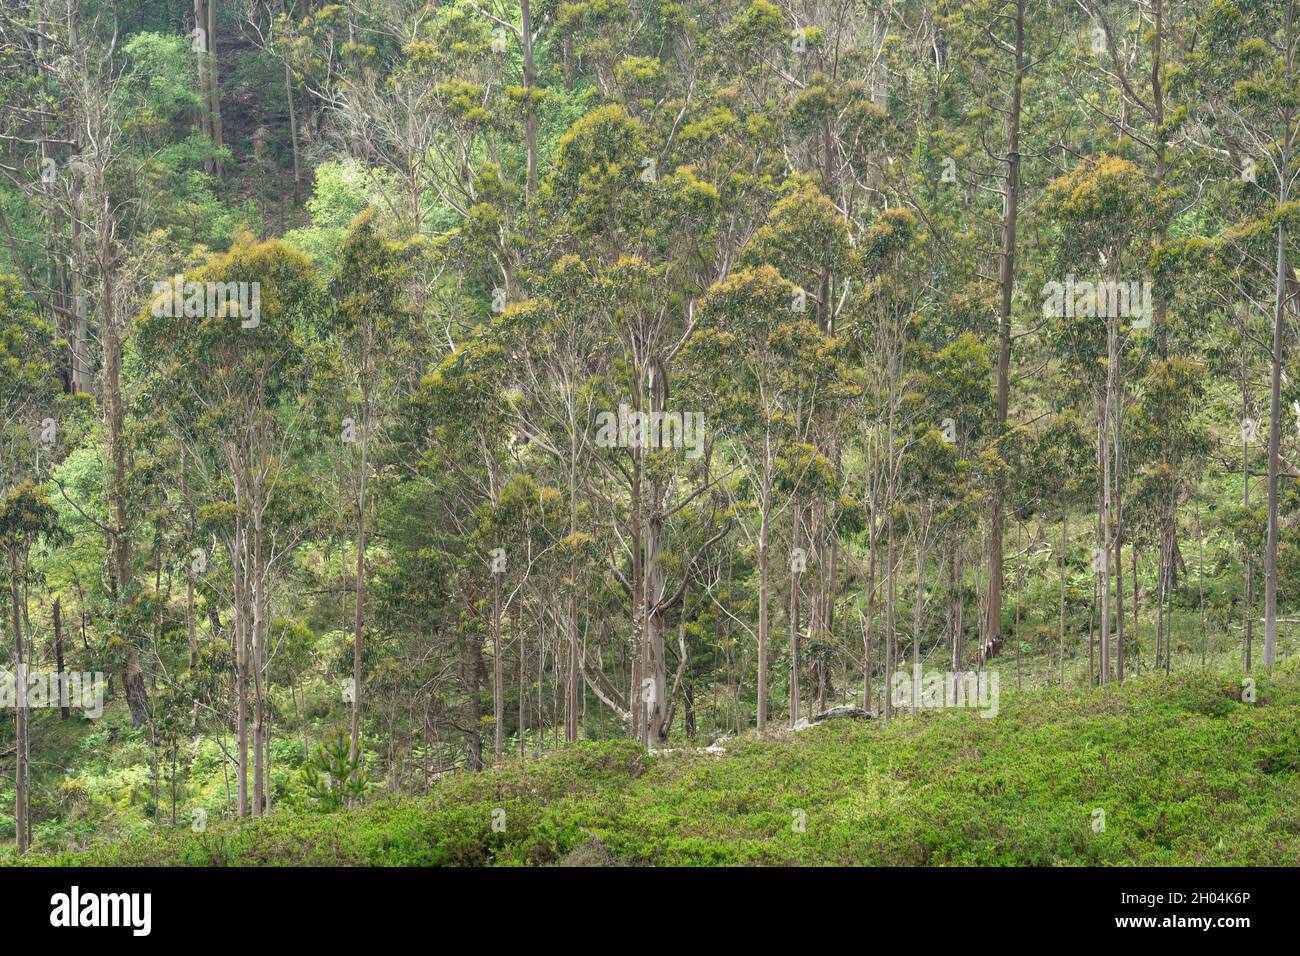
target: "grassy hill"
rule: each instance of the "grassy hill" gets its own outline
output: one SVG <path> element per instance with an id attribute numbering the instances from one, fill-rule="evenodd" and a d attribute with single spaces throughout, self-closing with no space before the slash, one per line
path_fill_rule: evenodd
<path id="1" fill-rule="evenodd" d="M 1240 678 L 1206 673 L 1146 677 L 1095 691 L 1003 691 L 1000 715 L 986 720 L 973 711 L 928 712 L 889 723 L 834 721 L 802 731 L 742 736 L 717 755 L 688 748 L 648 755 L 630 741 L 583 742 L 540 761 L 446 779 L 424 798 L 376 799 L 362 809 L 325 815 L 280 813 L 262 821 L 215 823 L 203 834 L 161 828 L 83 852 L 27 856 L 29 864 L 158 865 L 482 865 L 609 864 L 660 865 L 774 864 L 977 865 L 1300 865 L 1300 661 L 1293 660 L 1258 679 L 1256 703 L 1242 703 Z"/>

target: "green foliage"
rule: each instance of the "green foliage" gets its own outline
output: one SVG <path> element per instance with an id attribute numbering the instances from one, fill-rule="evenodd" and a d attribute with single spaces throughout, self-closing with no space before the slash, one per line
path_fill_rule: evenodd
<path id="1" fill-rule="evenodd" d="M 313 758 L 302 770 L 303 785 L 306 795 L 321 813 L 331 813 L 364 799 L 368 785 L 366 774 L 360 765 L 361 755 L 354 758 L 350 754 L 350 741 L 346 735 L 340 734 L 329 742 L 322 744 Z"/>
<path id="2" fill-rule="evenodd" d="M 304 205 L 310 217 L 310 225 L 290 230 L 284 236 L 284 242 L 307 254 L 324 274 L 332 270 L 336 253 L 350 224 L 362 211 L 380 199 L 368 176 L 385 177 L 382 170 L 365 170 L 355 162 L 327 161 L 315 167 L 313 193 Z"/>
<path id="3" fill-rule="evenodd" d="M 25 861 L 61 865 L 546 865 L 564 862 L 577 849 L 599 843 L 604 862 L 628 865 L 1241 865 L 1296 865 L 1295 750 L 1300 741 L 1300 674 L 1292 667 L 1259 681 L 1257 703 L 1243 703 L 1238 681 L 1210 674 L 1142 678 L 1115 688 L 1066 693 L 1004 693 L 998 718 L 984 719 L 974 712 L 931 714 L 889 723 L 837 721 L 793 736 L 749 737 L 729 743 L 725 753 L 648 755 L 629 741 L 584 742 L 536 763 L 442 781 L 426 798 L 375 801 L 364 809 L 314 817 L 287 816 L 213 828 L 206 834 L 166 833 L 143 835 L 113 846 Z M 1094 810 L 1105 810 L 1105 830 L 1094 830 Z"/>

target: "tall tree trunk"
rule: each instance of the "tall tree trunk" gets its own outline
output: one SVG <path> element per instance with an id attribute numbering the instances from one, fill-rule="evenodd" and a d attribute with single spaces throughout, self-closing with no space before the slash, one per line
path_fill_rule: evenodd
<path id="1" fill-rule="evenodd" d="M 284 70 L 284 82 L 291 140 L 294 186 L 293 200 L 295 204 L 299 201 L 301 186 L 301 159 L 299 133 L 297 114 L 292 82 L 292 72 L 286 62 Z M 284 0 L 280 0 L 280 11 L 283 16 L 286 12 Z"/>
<path id="2" fill-rule="evenodd" d="M 264 777 L 265 787 L 263 812 L 265 816 L 271 812 L 272 794 L 271 772 L 272 766 L 272 752 L 271 747 L 273 733 L 272 729 L 273 715 L 270 703 L 270 683 L 268 679 L 266 686 L 267 701 L 263 739 L 265 754 L 265 764 Z"/>
<path id="3" fill-rule="evenodd" d="M 1204 546 L 1205 542 L 1201 522 L 1200 496 L 1198 488 L 1196 503 L 1196 522 L 1199 551 L 1198 558 L 1198 599 L 1200 614 L 1202 657 L 1202 668 L 1206 667 L 1206 660 L 1208 637 L 1206 617 L 1204 586 Z"/>
<path id="4" fill-rule="evenodd" d="M 291 142 L 294 188 L 293 197 L 295 204 L 299 201 L 301 193 L 302 168 L 297 113 L 292 84 L 292 73 L 286 64 L 285 71 L 285 86 Z"/>
<path id="5" fill-rule="evenodd" d="M 646 592 L 643 548 L 642 458 L 641 449 L 634 448 L 632 452 L 631 510 L 632 514 L 630 541 L 632 565 L 632 659 L 628 699 L 630 707 L 632 736 L 646 743 L 648 738 L 643 729 L 648 719 L 645 696 L 642 685 L 644 674 L 644 649 Z M 541 705 L 542 689 L 539 675 L 539 709 Z M 539 717 L 539 734 L 543 726 L 543 720 Z M 642 408 L 638 400 L 637 409 Z M 544 658 L 544 645 L 541 652 Z"/>
<path id="6" fill-rule="evenodd" d="M 494 765 L 499 767 L 502 763 L 503 753 L 505 709 L 504 698 L 504 663 L 502 649 L 500 594 L 500 573 L 493 573 L 493 681 L 494 703 Z"/>
<path id="7" fill-rule="evenodd" d="M 264 535 L 260 511 L 254 513 L 253 537 L 252 625 L 250 629 L 254 702 L 253 750 L 254 754 L 253 817 L 261 817 L 264 807 L 265 779 L 265 765 L 262 744 L 266 721 L 266 695 L 264 681 L 264 657 L 266 618 L 269 607 L 268 585 L 263 546 Z"/>
<path id="8" fill-rule="evenodd" d="M 799 627 L 800 621 L 799 598 L 799 572 L 792 562 L 790 576 L 789 625 L 790 659 L 789 691 L 790 701 L 790 724 L 793 728 L 798 723 L 800 698 L 799 683 Z"/>
<path id="9" fill-rule="evenodd" d="M 1107 319 L 1107 360 L 1105 406 L 1102 418 L 1102 467 L 1101 474 L 1103 486 L 1101 559 L 1102 575 L 1100 630 L 1101 643 L 1099 657 L 1102 684 L 1109 684 L 1112 678 L 1111 655 L 1111 561 L 1114 556 L 1116 563 L 1116 586 L 1119 591 L 1118 559 L 1120 552 L 1115 521 L 1116 501 L 1116 490 L 1118 486 L 1118 460 L 1112 453 L 1112 437 L 1118 429 L 1119 401 L 1118 373 L 1119 369 L 1119 315 L 1109 315 Z M 1118 256 L 1111 256 L 1111 282 L 1118 283 Z M 1122 617 L 1122 606 L 1117 604 L 1117 617 Z"/>
<path id="10" fill-rule="evenodd" d="M 1271 414 L 1268 459 L 1268 521 L 1265 563 L 1265 611 L 1264 666 L 1270 668 L 1276 661 L 1277 625 L 1277 589 L 1278 579 L 1277 556 L 1279 533 L 1278 502 L 1278 483 L 1280 456 L 1281 386 L 1285 318 L 1286 314 L 1286 270 L 1285 227 L 1279 223 L 1277 234 L 1277 247 L 1275 289 L 1275 306 L 1271 369 Z M 1289 158 L 1284 156 L 1284 169 L 1289 169 Z"/>
<path id="11" fill-rule="evenodd" d="M 362 398 L 361 449 L 356 510 L 357 540 L 354 585 L 355 592 L 353 648 L 353 696 L 350 726 L 350 759 L 355 766 L 352 774 L 354 783 L 360 771 L 361 735 L 361 717 L 363 698 L 362 654 L 366 592 L 365 569 L 366 523 L 366 494 L 369 463 L 368 456 L 370 397 L 367 391 Z M 362 370 L 363 380 L 369 381 L 368 368 Z"/>
<path id="12" fill-rule="evenodd" d="M 68 170 L 70 177 L 70 259 L 68 266 L 73 313 L 72 332 L 69 343 L 72 390 L 77 393 L 90 393 L 93 388 L 89 350 L 89 332 L 87 322 L 87 306 L 84 277 L 88 261 L 86 249 L 86 211 L 85 176 L 80 163 L 68 163 Z M 75 50 L 80 47 L 78 6 L 70 3 L 67 18 L 69 46 Z M 72 132 L 71 157 L 80 157 L 83 151 L 83 131 L 80 123 L 76 123 Z"/>
<path id="13" fill-rule="evenodd" d="M 869 516 L 868 551 L 868 569 L 866 585 L 867 597 L 867 610 L 864 625 L 863 696 L 863 710 L 873 710 L 872 677 L 872 651 L 875 605 L 875 593 L 877 565 L 877 538 L 875 526 L 875 514 Z"/>
<path id="14" fill-rule="evenodd" d="M 1008 418 L 1009 396 L 1009 371 L 1011 351 L 1011 315 L 1014 286 L 1019 192 L 1021 103 L 1024 72 L 1024 28 L 1025 0 L 1016 0 L 1014 20 L 1015 32 L 1011 103 L 1006 118 L 1008 133 L 1007 167 L 1004 185 L 1004 209 L 1002 229 L 1002 251 L 999 275 L 1000 306 L 999 311 L 996 404 L 998 435 L 1004 433 Z M 988 650 L 985 656 L 995 655 L 1000 650 L 1003 577 L 1003 498 L 1005 494 L 1005 482 L 999 480 L 993 494 L 991 507 L 985 632 L 984 645 Z"/>
<path id="15" fill-rule="evenodd" d="M 766 730 L 767 712 L 768 651 L 768 529 L 767 503 L 771 490 L 765 489 L 763 493 L 763 513 L 759 534 L 758 551 L 759 591 L 758 600 L 759 608 L 757 713 L 756 724 L 760 732 Z"/>
<path id="16" fill-rule="evenodd" d="M 670 706 L 668 689 L 665 638 L 667 608 L 665 604 L 666 579 L 661 557 L 668 543 L 663 504 L 666 492 L 659 478 L 652 475 L 649 481 L 650 492 L 649 511 L 645 521 L 645 556 L 642 571 L 645 586 L 643 680 L 653 680 L 653 694 L 651 704 L 647 709 L 646 744 L 666 742 L 669 733 L 668 718 Z M 648 394 L 651 415 L 659 415 L 666 411 L 668 396 L 668 370 L 657 358 L 650 367 Z M 651 433 L 652 451 L 657 451 L 662 445 L 663 433 L 656 431 Z"/>
<path id="17" fill-rule="evenodd" d="M 1017 521 L 1017 548 L 1020 553 L 1017 570 L 1014 618 L 1014 629 L 1016 672 L 1016 682 L 1017 690 L 1021 689 L 1022 666 L 1021 609 L 1024 574 L 1023 525 Z"/>
<path id="18" fill-rule="evenodd" d="M 891 498 L 888 504 L 886 554 L 886 562 L 888 578 L 888 587 L 886 599 L 886 641 L 884 683 L 884 718 L 887 722 L 893 715 L 892 695 L 893 687 L 893 673 L 895 664 L 897 591 L 895 550 L 894 519 Z"/>
<path id="19" fill-rule="evenodd" d="M 60 699 L 60 707 L 61 719 L 67 721 L 70 716 L 68 689 L 66 681 L 64 658 L 63 631 L 61 607 L 61 598 L 56 596 L 53 602 L 52 611 L 56 661 Z"/>
<path id="20" fill-rule="evenodd" d="M 1249 416 L 1249 378 L 1247 360 L 1250 348 L 1247 336 L 1248 313 L 1244 307 L 1241 314 L 1242 319 L 1241 355 L 1242 359 L 1241 394 L 1242 475 L 1243 489 L 1242 498 L 1243 508 L 1248 510 L 1250 505 L 1250 464 L 1249 460 L 1250 434 L 1246 424 Z M 1243 653 L 1244 672 L 1250 673 L 1253 638 L 1254 566 L 1252 549 L 1248 541 L 1245 546 L 1245 612 L 1244 616 L 1245 634 Z"/>
<path id="21" fill-rule="evenodd" d="M 1061 543 L 1058 564 L 1059 571 L 1058 642 L 1060 677 L 1060 687 L 1065 688 L 1065 611 L 1066 589 L 1066 568 L 1068 541 L 1068 513 L 1062 509 L 1061 518 Z"/>
<path id="22" fill-rule="evenodd" d="M 481 725 L 480 675 L 483 667 L 482 656 L 482 640 L 477 628 L 473 628 L 468 642 L 466 667 L 467 711 L 469 728 L 466 766 L 469 771 L 479 771 L 483 769 Z"/>
<path id="23" fill-rule="evenodd" d="M 217 51 L 217 0 L 206 0 L 207 28 L 207 74 L 210 109 L 212 140 L 215 147 L 221 149 L 224 145 L 222 111 L 220 93 L 220 82 Z M 216 172 L 218 176 L 222 175 L 222 164 L 219 160 L 216 165 Z"/>
<path id="24" fill-rule="evenodd" d="M 1133 622 L 1132 645 L 1136 652 L 1136 662 L 1137 668 L 1134 672 L 1140 677 L 1140 640 L 1139 617 L 1139 591 L 1138 568 L 1138 549 L 1136 540 L 1131 547 L 1131 565 L 1133 581 Z"/>
<path id="25" fill-rule="evenodd" d="M 523 55 L 523 76 L 527 99 L 525 107 L 525 134 L 527 154 L 527 198 L 530 202 L 537 192 L 538 178 L 538 147 L 537 143 L 538 123 L 535 104 L 532 99 L 536 77 L 534 58 L 532 21 L 529 0 L 520 0 L 521 28 Z"/>
<path id="26" fill-rule="evenodd" d="M 1122 367 L 1118 348 L 1116 354 L 1116 371 L 1117 385 L 1115 401 L 1114 432 L 1114 513 L 1115 517 L 1113 555 L 1115 570 L 1116 659 L 1116 678 L 1121 684 L 1124 678 L 1125 658 L 1124 640 L 1125 636 L 1123 570 L 1122 450 L 1123 394 Z"/>
<path id="27" fill-rule="evenodd" d="M 577 595 L 578 579 L 576 558 L 571 558 L 569 565 L 568 596 L 568 656 L 565 710 L 565 739 L 570 742 L 578 740 L 578 712 L 582 689 L 580 668 Z M 576 536 L 578 528 L 577 520 L 578 508 L 577 474 L 579 453 L 578 446 L 578 426 L 572 391 L 568 407 L 570 442 L 568 467 L 569 489 L 569 530 L 571 536 Z"/>
<path id="28" fill-rule="evenodd" d="M 1277 556 L 1279 529 L 1277 488 L 1280 456 L 1280 395 L 1286 315 L 1287 282 L 1286 228 L 1279 220 L 1277 239 L 1271 390 L 1271 415 L 1268 470 L 1268 532 L 1265 562 L 1265 612 L 1264 667 L 1272 667 L 1276 662 L 1277 624 L 1276 616 L 1277 594 Z M 1293 106 L 1288 102 L 1283 111 L 1280 164 L 1283 174 L 1279 183 L 1278 209 L 1285 208 L 1290 198 L 1290 177 L 1292 173 Z M 1285 57 L 1283 82 L 1289 89 L 1294 73 L 1294 3 L 1289 3 L 1285 15 Z"/>
<path id="29" fill-rule="evenodd" d="M 1110 667 L 1110 555 L 1111 533 L 1110 517 L 1111 513 L 1111 475 L 1108 433 L 1113 365 L 1107 371 L 1105 407 L 1102 414 L 1099 440 L 1101 455 L 1100 477 L 1102 484 L 1102 495 L 1100 519 L 1101 525 L 1100 538 L 1096 554 L 1099 560 L 1100 591 L 1099 637 L 1100 641 L 1099 662 L 1099 684 L 1109 683 Z M 1113 332 L 1108 329 L 1108 340 L 1113 338 Z"/>
<path id="30" fill-rule="evenodd" d="M 204 0 L 194 0 L 193 7 L 195 27 L 194 41 L 191 46 L 195 53 L 198 87 L 202 94 L 202 101 L 197 109 L 201 131 L 211 142 L 215 142 L 213 131 L 208 79 L 209 61 L 209 39 L 207 29 L 207 18 Z M 210 160 L 205 162 L 205 169 L 210 174 L 215 172 L 215 164 Z"/>
<path id="31" fill-rule="evenodd" d="M 186 624 L 188 648 L 188 668 L 192 670 L 196 667 L 198 658 L 197 633 L 197 624 L 195 616 L 195 604 L 194 573 L 193 567 L 196 523 L 194 507 L 188 488 L 188 470 L 186 466 L 186 453 L 183 447 L 180 456 L 180 474 L 181 500 L 186 516 L 186 552 L 184 556 L 186 563 Z"/>
<path id="32" fill-rule="evenodd" d="M 927 505 L 922 505 L 922 525 L 916 546 L 916 567 L 915 598 L 913 610 L 912 667 L 913 692 L 912 707 L 912 717 L 918 717 L 920 708 L 918 699 L 919 692 L 921 667 L 920 648 L 922 633 L 926 587 L 926 556 L 928 532 Z"/>
<path id="33" fill-rule="evenodd" d="M 249 558 L 243 518 L 236 516 L 235 581 L 235 629 L 236 659 L 235 678 L 236 682 L 237 788 L 237 815 L 242 818 L 248 815 L 248 717 L 249 621 L 248 574 Z"/>
<path id="34" fill-rule="evenodd" d="M 106 408 L 109 432 L 110 460 L 109 496 L 115 523 L 112 530 L 114 572 L 117 600 L 113 625 L 120 629 L 134 604 L 130 525 L 126 498 L 127 442 L 125 434 L 125 412 L 121 388 L 121 367 L 122 349 L 115 313 L 115 291 L 112 235 L 113 221 L 106 182 L 101 168 L 95 172 L 94 192 L 100 213 L 97 248 L 100 283 L 99 320 L 104 359 L 102 393 Z M 148 719 L 148 701 L 135 635 L 123 634 L 127 650 L 123 677 L 133 727 L 140 727 Z"/>
<path id="35" fill-rule="evenodd" d="M 10 547 L 11 602 L 14 649 L 16 706 L 15 713 L 16 740 L 15 785 L 15 822 L 18 853 L 24 853 L 29 846 L 28 835 L 28 745 L 27 673 L 25 668 L 21 609 L 19 549 L 16 542 Z"/>
<path id="36" fill-rule="evenodd" d="M 1159 576 L 1157 591 L 1157 631 L 1154 658 L 1151 668 L 1152 672 L 1158 673 L 1163 665 L 1165 646 L 1168 639 L 1168 625 L 1167 604 L 1169 585 L 1167 542 L 1162 537 L 1158 572 Z"/>
<path id="37" fill-rule="evenodd" d="M 518 747 L 520 762 L 524 762 L 526 754 L 525 746 L 526 730 L 526 700 L 525 687 L 526 651 L 522 630 L 520 626 L 521 609 L 517 604 L 513 613 L 513 620 L 512 631 L 518 645 L 517 660 L 518 695 Z M 579 677 L 575 673 L 574 680 Z"/>

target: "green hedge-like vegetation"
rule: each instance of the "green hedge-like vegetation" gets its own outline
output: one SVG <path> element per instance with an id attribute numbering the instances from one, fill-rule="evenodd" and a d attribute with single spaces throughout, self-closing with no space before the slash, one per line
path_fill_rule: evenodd
<path id="1" fill-rule="evenodd" d="M 1292 662 L 1257 680 L 1255 703 L 1243 703 L 1240 679 L 1206 673 L 1145 677 L 1107 688 L 1074 692 L 1004 692 L 999 716 L 986 720 L 973 711 L 928 713 L 890 723 L 835 721 L 800 732 L 741 737 L 717 755 L 689 748 L 649 755 L 631 741 L 581 742 L 539 762 L 445 779 L 427 797 L 373 800 L 363 808 L 318 815 L 278 813 L 262 821 L 214 823 L 201 835 L 183 829 L 150 831 L 83 852 L 27 856 L 27 865 L 540 865 L 561 864 L 704 865 L 730 864 L 943 865 L 1300 865 L 1300 667 Z"/>

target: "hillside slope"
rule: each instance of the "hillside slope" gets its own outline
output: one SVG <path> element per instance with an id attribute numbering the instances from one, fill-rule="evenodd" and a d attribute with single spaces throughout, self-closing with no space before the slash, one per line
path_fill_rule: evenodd
<path id="1" fill-rule="evenodd" d="M 1003 693 L 1001 714 L 990 720 L 971 712 L 928 713 L 890 723 L 834 721 L 794 734 L 752 735 L 728 742 L 725 754 L 702 753 L 690 748 L 650 756 L 628 741 L 582 742 L 540 762 L 446 780 L 425 798 L 377 799 L 361 810 L 314 816 L 277 815 L 259 822 L 213 824 L 205 834 L 160 830 L 80 853 L 27 856 L 27 864 L 162 865 L 699 864 L 1044 865 L 1300 865 L 1300 662 L 1292 661 L 1258 680 L 1256 703 L 1242 703 L 1240 679 L 1202 673 L 1140 679 L 1091 691 Z"/>

